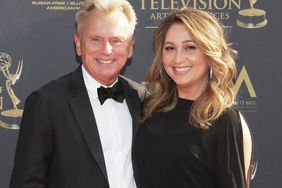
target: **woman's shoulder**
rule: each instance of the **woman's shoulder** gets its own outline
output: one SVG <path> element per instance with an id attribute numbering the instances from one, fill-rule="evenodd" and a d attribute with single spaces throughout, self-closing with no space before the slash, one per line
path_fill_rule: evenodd
<path id="1" fill-rule="evenodd" d="M 231 106 L 233 107 L 228 108 L 219 116 L 217 120 L 215 120 L 215 124 L 219 124 L 218 123 L 222 124 L 235 125 L 239 123 L 240 125 L 240 116 L 239 111 L 235 106 Z"/>
<path id="2" fill-rule="evenodd" d="M 227 135 L 233 134 L 238 136 L 242 135 L 242 128 L 241 123 L 239 110 L 234 106 L 231 107 L 226 109 L 220 117 L 214 122 L 213 127 L 217 133 L 217 134 L 222 135 L 224 135 L 229 134 Z"/>

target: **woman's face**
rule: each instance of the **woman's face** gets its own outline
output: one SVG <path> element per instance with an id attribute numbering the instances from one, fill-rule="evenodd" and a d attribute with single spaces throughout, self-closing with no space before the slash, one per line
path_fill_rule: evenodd
<path id="1" fill-rule="evenodd" d="M 166 34 L 164 43 L 162 51 L 163 63 L 164 68 L 166 72 L 175 83 L 179 94 L 180 99 L 181 98 L 196 99 L 205 89 L 207 85 L 208 81 L 208 74 L 209 70 L 208 61 L 206 56 L 201 50 L 192 38 L 191 35 L 183 23 L 175 23 L 171 25 Z"/>

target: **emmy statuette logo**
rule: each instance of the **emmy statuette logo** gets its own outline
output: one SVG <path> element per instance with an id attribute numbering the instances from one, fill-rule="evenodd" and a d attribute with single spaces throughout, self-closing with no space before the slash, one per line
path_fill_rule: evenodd
<path id="1" fill-rule="evenodd" d="M 6 128 L 9 129 L 19 129 L 19 124 L 17 123 L 17 119 L 21 118 L 23 113 L 23 110 L 18 108 L 18 105 L 21 101 L 16 95 L 12 87 L 19 79 L 21 75 L 23 66 L 23 60 L 19 60 L 15 73 L 11 73 L 10 68 L 12 66 L 12 62 L 11 58 L 9 54 L 0 52 L 0 70 L 3 74 L 6 80 L 5 83 L 5 88 L 13 106 L 9 108 L 11 109 L 3 110 L 3 105 L 2 103 L 1 112 L 0 127 Z M 3 120 L 11 120 L 8 122 Z"/>
<path id="2" fill-rule="evenodd" d="M 254 4 L 258 1 L 256 0 L 249 0 L 250 6 L 250 8 L 246 9 L 240 10 L 238 14 L 239 14 L 239 18 L 237 19 L 236 23 L 239 27 L 251 29 L 259 28 L 267 26 L 266 13 L 264 10 L 254 8 Z"/>

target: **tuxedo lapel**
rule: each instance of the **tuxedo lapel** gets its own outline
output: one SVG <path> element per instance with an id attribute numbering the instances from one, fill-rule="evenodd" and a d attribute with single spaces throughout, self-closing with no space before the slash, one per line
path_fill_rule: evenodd
<path id="1" fill-rule="evenodd" d="M 138 96 L 138 92 L 134 89 L 131 88 L 127 81 L 120 77 L 119 78 L 124 88 L 124 92 L 126 101 L 130 112 L 132 117 L 133 131 L 133 141 L 134 139 L 138 129 L 138 121 L 140 117 L 141 113 L 141 104 L 140 100 Z"/>
<path id="2" fill-rule="evenodd" d="M 127 81 L 120 77 L 119 76 L 119 80 L 122 82 L 124 89 L 125 98 L 130 112 L 132 117 L 133 134 L 132 139 L 132 162 L 134 173 L 135 181 L 138 186 L 139 184 L 139 175 L 138 173 L 136 159 L 134 149 L 134 141 L 139 127 L 139 123 L 138 122 L 141 115 L 141 102 L 138 95 L 138 92 L 129 85 Z"/>
<path id="3" fill-rule="evenodd" d="M 75 93 L 74 97 L 69 100 L 70 105 L 74 115 L 85 139 L 88 145 L 90 150 L 99 166 L 104 175 L 106 180 L 108 181 L 105 163 L 103 153 L 102 147 L 97 127 L 96 122 L 88 95 L 83 79 L 81 68 L 79 68 L 73 73 L 72 78 L 72 82 L 73 80 L 75 87 Z"/>
<path id="4" fill-rule="evenodd" d="M 88 94 L 84 82 L 80 66 L 72 75 L 72 81 L 74 86 L 73 93 L 73 97 L 69 101 L 70 106 L 77 121 L 77 123 L 81 130 L 83 136 L 84 136 L 90 150 L 104 175 L 106 180 L 108 181 L 107 174 L 103 152 L 98 130 L 95 118 Z M 137 132 L 138 128 L 138 120 L 140 116 L 141 110 L 141 103 L 139 99 L 137 91 L 133 89 L 129 86 L 128 82 L 121 78 L 119 78 L 124 88 L 125 99 L 127 103 L 130 113 L 132 117 L 133 131 L 133 137 L 132 141 L 133 141 Z"/>

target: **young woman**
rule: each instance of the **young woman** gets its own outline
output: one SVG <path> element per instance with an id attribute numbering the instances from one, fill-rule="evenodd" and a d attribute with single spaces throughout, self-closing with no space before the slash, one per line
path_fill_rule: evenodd
<path id="1" fill-rule="evenodd" d="M 236 52 L 227 44 L 222 26 L 212 15 L 206 12 L 190 8 L 184 8 L 174 12 L 162 21 L 154 35 L 155 55 L 154 61 L 149 71 L 148 78 L 148 86 L 151 91 L 151 96 L 145 100 L 143 111 L 143 120 L 135 141 L 135 151 L 140 177 L 141 188 L 249 188 L 252 147 L 250 131 L 242 116 L 234 106 L 235 97 L 232 89 L 234 78 L 236 74 L 236 67 L 234 59 Z"/>

